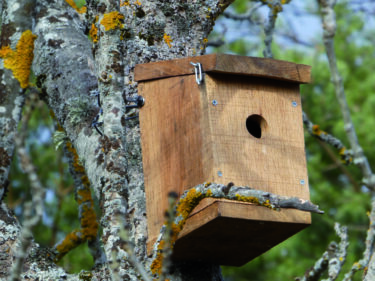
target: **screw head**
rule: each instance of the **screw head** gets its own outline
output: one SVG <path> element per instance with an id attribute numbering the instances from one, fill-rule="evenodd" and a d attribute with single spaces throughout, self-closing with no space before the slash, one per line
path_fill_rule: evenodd
<path id="1" fill-rule="evenodd" d="M 218 103 L 217 100 L 214 99 L 212 102 L 212 103 L 215 107 Z"/>
<path id="2" fill-rule="evenodd" d="M 292 101 L 292 105 L 293 107 L 297 107 L 298 103 L 296 101 Z"/>

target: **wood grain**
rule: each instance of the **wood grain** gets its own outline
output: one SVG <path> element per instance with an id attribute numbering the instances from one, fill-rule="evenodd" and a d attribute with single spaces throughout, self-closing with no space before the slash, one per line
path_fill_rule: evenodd
<path id="1" fill-rule="evenodd" d="M 310 66 L 272 59 L 222 54 L 211 54 L 202 56 L 185 58 L 166 61 L 162 61 L 136 65 L 135 70 L 135 81 L 141 81 L 171 77 L 192 74 L 194 73 L 194 68 L 191 63 L 201 62 L 204 73 L 229 73 L 238 75 L 255 76 L 300 83 L 307 83 L 311 82 Z"/>

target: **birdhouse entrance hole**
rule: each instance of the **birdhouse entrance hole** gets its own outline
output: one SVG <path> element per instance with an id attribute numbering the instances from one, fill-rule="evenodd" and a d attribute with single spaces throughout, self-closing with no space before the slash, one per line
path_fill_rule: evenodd
<path id="1" fill-rule="evenodd" d="M 256 138 L 261 138 L 264 131 L 267 125 L 266 121 L 262 116 L 255 114 L 251 115 L 246 119 L 246 127 L 248 131 L 250 134 L 251 135 Z"/>

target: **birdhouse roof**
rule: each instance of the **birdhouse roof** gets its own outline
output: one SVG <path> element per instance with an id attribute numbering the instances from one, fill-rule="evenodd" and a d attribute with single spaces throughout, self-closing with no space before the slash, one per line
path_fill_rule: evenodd
<path id="1" fill-rule="evenodd" d="M 190 63 L 201 63 L 203 72 L 208 73 L 225 73 L 237 75 L 253 76 L 281 80 L 287 81 L 300 84 L 311 83 L 311 67 L 307 65 L 293 63 L 285 61 L 266 58 L 261 58 L 223 54 L 210 54 L 196 57 L 186 57 L 186 58 L 154 62 L 136 65 L 135 70 L 135 81 L 143 81 L 170 77 L 193 74 L 194 72 L 194 66 Z"/>

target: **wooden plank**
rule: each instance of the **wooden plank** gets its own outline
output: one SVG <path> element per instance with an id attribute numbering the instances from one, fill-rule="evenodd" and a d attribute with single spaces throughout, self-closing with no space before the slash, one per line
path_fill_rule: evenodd
<path id="1" fill-rule="evenodd" d="M 194 68 L 190 62 L 200 62 L 205 73 L 215 72 L 218 73 L 229 73 L 239 75 L 254 76 L 263 77 L 299 83 L 307 83 L 311 82 L 310 66 L 283 61 L 265 58 L 261 58 L 223 54 L 212 54 L 196 57 L 191 57 L 166 61 L 162 61 L 136 65 L 135 70 L 135 81 L 141 81 L 185 75 L 194 73 Z"/>
<path id="2" fill-rule="evenodd" d="M 311 217 L 310 213 L 300 211 L 291 209 L 283 209 L 280 211 L 276 211 L 248 203 L 217 199 L 208 198 L 201 201 L 190 216 L 181 232 L 174 248 L 173 258 L 177 260 L 200 260 L 225 265 L 240 266 L 261 254 L 308 226 L 311 222 Z"/>

